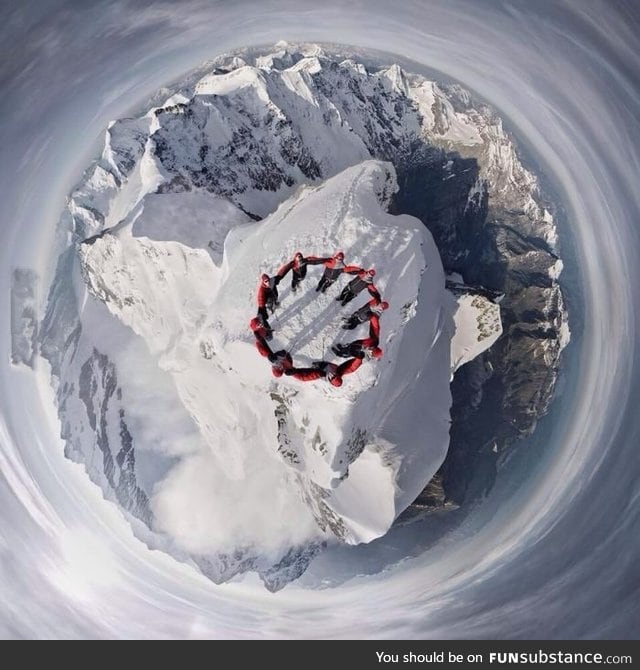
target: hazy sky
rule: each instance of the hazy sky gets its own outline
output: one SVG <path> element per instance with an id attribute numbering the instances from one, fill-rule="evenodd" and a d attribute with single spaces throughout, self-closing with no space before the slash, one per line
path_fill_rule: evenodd
<path id="1" fill-rule="evenodd" d="M 108 120 L 128 114 L 156 90 L 205 59 L 233 47 L 287 39 L 342 42 L 392 51 L 456 78 L 499 108 L 563 200 L 574 245 L 574 276 L 581 286 L 571 301 L 580 336 L 560 388 L 560 403 L 547 434 L 547 457 L 526 485 L 513 492 L 505 484 L 470 520 L 458 537 L 383 575 L 354 580 L 338 588 L 311 593 L 294 585 L 272 596 L 250 579 L 220 588 L 165 555 L 145 550 L 119 513 L 63 454 L 43 368 L 37 376 L 8 366 L 8 328 L 0 336 L 3 351 L 0 399 L 0 588 L 6 596 L 0 608 L 0 635 L 9 637 L 86 636 L 188 636 L 595 637 L 636 636 L 639 629 L 638 533 L 640 376 L 638 367 L 640 172 L 640 8 L 637 2 L 570 1 L 502 2 L 467 0 L 335 2 L 246 1 L 218 2 L 83 2 L 4 2 L 0 34 L 0 207 L 3 269 L 0 299 L 7 315 L 9 272 L 17 263 L 46 273 L 51 270 L 53 233 L 67 194 L 97 152 Z"/>

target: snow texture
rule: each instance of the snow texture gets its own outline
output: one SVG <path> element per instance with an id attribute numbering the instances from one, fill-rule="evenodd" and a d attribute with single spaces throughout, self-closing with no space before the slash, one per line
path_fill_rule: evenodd
<path id="1" fill-rule="evenodd" d="M 11 359 L 13 364 L 23 364 L 30 367 L 34 366 L 37 349 L 38 322 L 37 309 L 37 292 L 38 276 L 33 270 L 16 268 L 13 273 L 12 278 L 11 303 L 11 338 L 12 348 Z"/>
<path id="2" fill-rule="evenodd" d="M 397 183 L 393 165 L 370 158 L 410 151 L 418 136 L 438 144 L 484 147 L 478 120 L 456 109 L 435 83 L 408 75 L 395 66 L 372 74 L 355 61 L 334 62 L 318 54 L 282 53 L 249 65 L 238 56 L 218 61 L 210 73 L 137 119 L 123 119 L 109 125 L 103 155 L 71 196 L 67 218 L 76 247 L 62 257 L 48 306 L 42 348 L 52 366 L 67 456 L 83 463 L 104 494 L 152 530 L 151 534 L 134 521 L 135 532 L 151 545 L 192 563 L 217 583 L 254 569 L 272 591 L 300 575 L 325 542 L 361 543 L 381 536 L 425 486 L 445 458 L 449 438 L 451 357 L 460 365 L 494 341 L 478 342 L 480 321 L 447 293 L 440 257 L 429 232 L 417 218 L 387 214 Z M 328 254 L 342 248 L 348 262 L 377 268 L 376 282 L 392 306 L 382 317 L 382 360 L 366 363 L 338 389 L 321 380 L 311 383 L 272 377 L 269 364 L 257 353 L 247 321 L 255 314 L 256 282 L 261 271 L 272 273 L 297 250 L 314 255 Z M 274 346 L 290 349 L 299 367 L 329 356 L 331 343 L 366 337 L 366 324 L 357 331 L 342 331 L 335 286 L 323 296 L 312 290 L 322 268 L 311 267 L 299 295 L 293 296 L 283 281 Z M 365 299 L 362 295 L 348 307 L 358 308 Z"/>
<path id="3" fill-rule="evenodd" d="M 482 295 L 471 293 L 456 296 L 457 307 L 454 312 L 455 333 L 451 342 L 451 375 L 464 364 L 471 361 L 492 345 L 502 335 L 502 328 L 499 305 Z"/>
<path id="4" fill-rule="evenodd" d="M 315 187 L 304 187 L 264 221 L 236 226 L 226 238 L 224 256 L 219 266 L 204 249 L 192 249 L 173 241 L 161 242 L 131 235 L 143 215 L 81 247 L 82 265 L 90 291 L 144 342 L 161 369 L 169 374 L 181 404 L 200 431 L 200 447 L 183 456 L 165 479 L 155 485 L 151 503 L 157 529 L 176 537 L 184 548 L 192 552 L 231 551 L 246 541 L 270 551 L 292 544 L 310 541 L 330 532 L 349 543 L 366 542 L 383 534 L 439 467 L 448 447 L 449 349 L 453 327 L 442 267 L 430 234 L 420 222 L 408 216 L 391 217 L 383 208 L 396 185 L 392 166 L 369 160 Z M 307 384 L 288 377 L 273 379 L 269 363 L 256 352 L 247 323 L 255 308 L 256 279 L 261 271 L 273 272 L 299 249 L 320 256 L 342 248 L 349 263 L 377 268 L 377 284 L 392 307 L 383 315 L 381 344 L 385 353 L 381 362 L 367 362 L 338 389 L 322 380 Z M 362 296 L 344 309 L 334 299 L 342 284 L 321 295 L 313 290 L 323 268 L 312 268 L 297 295 L 282 283 L 281 304 L 272 322 L 276 331 L 273 349 L 288 348 L 301 368 L 328 357 L 332 344 L 365 336 L 366 323 L 359 332 L 341 330 L 341 318 L 367 300 Z M 173 203 L 168 203 L 164 219 L 156 209 L 154 219 L 165 232 L 175 212 Z M 405 306 L 415 304 L 417 309 L 409 319 Z M 190 214 L 199 205 L 198 199 L 189 206 Z M 165 201 L 184 196 L 162 195 Z M 132 360 L 127 374 L 135 374 Z"/>

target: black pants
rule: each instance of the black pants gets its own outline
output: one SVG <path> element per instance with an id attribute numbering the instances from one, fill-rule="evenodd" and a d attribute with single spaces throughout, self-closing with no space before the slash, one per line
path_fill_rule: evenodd
<path id="1" fill-rule="evenodd" d="M 354 330 L 362 322 L 358 319 L 352 316 L 346 319 L 345 318 L 342 328 L 346 330 Z"/>
<path id="2" fill-rule="evenodd" d="M 307 273 L 307 269 L 306 265 L 302 265 L 298 270 L 293 269 L 292 274 L 291 290 L 296 291 L 298 286 L 305 277 Z"/>
<path id="3" fill-rule="evenodd" d="M 363 357 L 362 345 L 358 342 L 353 342 L 349 344 L 338 344 L 333 346 L 332 349 L 335 354 L 340 357 L 346 358 L 359 357 Z"/>
<path id="4" fill-rule="evenodd" d="M 316 288 L 316 291 L 325 292 L 327 288 L 333 284 L 341 273 L 343 271 L 329 268 L 326 268 Z"/>
<path id="5" fill-rule="evenodd" d="M 270 325 L 268 321 L 268 313 L 266 307 L 259 307 L 257 313 L 261 321 L 262 325 L 270 331 L 272 330 Z"/>
<path id="6" fill-rule="evenodd" d="M 266 308 L 272 313 L 274 312 L 276 307 L 278 304 L 279 296 L 277 288 L 274 287 L 269 293 L 266 299 Z"/>
<path id="7" fill-rule="evenodd" d="M 346 286 L 342 291 L 338 299 L 340 300 L 343 306 L 344 306 L 354 299 L 356 295 L 352 290 L 350 286 Z"/>

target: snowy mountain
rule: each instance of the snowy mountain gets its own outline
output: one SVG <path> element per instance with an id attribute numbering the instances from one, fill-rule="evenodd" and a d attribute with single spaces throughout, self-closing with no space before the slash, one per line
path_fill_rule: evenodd
<path id="1" fill-rule="evenodd" d="M 103 154 L 71 196 L 62 224 L 71 243 L 60 259 L 40 337 L 41 353 L 50 361 L 68 456 L 83 463 L 107 496 L 151 529 L 144 541 L 191 562 L 218 583 L 252 569 L 274 590 L 296 578 L 326 541 L 366 542 L 385 533 L 398 514 L 414 500 L 443 463 L 449 442 L 450 379 L 455 369 L 472 360 L 487 369 L 481 354 L 500 337 L 505 313 L 511 327 L 527 296 L 509 286 L 500 307 L 483 291 L 445 289 L 445 269 L 476 285 L 504 270 L 535 260 L 541 287 L 526 287 L 539 306 L 533 318 L 548 325 L 549 338 L 537 338 L 547 370 L 555 368 L 564 341 L 554 224 L 550 213 L 538 204 L 535 178 L 522 166 L 500 122 L 487 107 L 474 107 L 462 89 L 443 87 L 395 66 L 377 67 L 312 46 L 221 57 L 141 117 L 110 124 Z M 391 307 L 382 317 L 382 361 L 364 363 L 338 390 L 322 380 L 307 383 L 271 376 L 269 364 L 256 352 L 247 323 L 255 311 L 256 282 L 261 271 L 272 272 L 296 251 L 323 256 L 340 247 L 349 261 L 377 268 L 380 286 Z M 311 288 L 317 276 L 311 267 L 300 298 L 285 288 L 275 322 L 275 345 L 290 349 L 299 366 L 327 356 L 331 344 L 352 337 L 340 328 L 341 313 L 332 293 L 318 296 Z M 519 246 L 498 244 L 511 228 L 486 224 L 487 215 L 505 210 L 519 227 Z M 534 421 L 542 409 L 519 395 L 512 403 L 524 402 Z M 475 384 L 472 411 L 483 411 L 481 389 Z M 518 356 L 531 354 L 510 340 Z M 505 283 L 496 281 L 490 290 L 501 293 Z M 526 246 L 535 236 L 535 253 Z"/>
<path id="2" fill-rule="evenodd" d="M 330 179 L 317 188 L 304 187 L 262 222 L 235 227 L 226 237 L 224 255 L 219 266 L 204 249 L 189 249 L 177 242 L 155 242 L 135 234 L 142 207 L 115 230 L 81 246 L 80 261 L 90 293 L 144 341 L 150 354 L 171 380 L 184 412 L 198 427 L 201 443 L 195 452 L 186 453 L 164 481 L 155 484 L 150 506 L 159 529 L 181 539 L 189 551 L 235 550 L 237 538 L 252 532 L 251 541 L 263 548 L 323 538 L 327 530 L 349 543 L 366 542 L 383 534 L 439 467 L 447 450 L 449 421 L 449 353 L 454 315 L 444 311 L 444 275 L 435 245 L 423 225 L 409 216 L 390 217 L 384 209 L 396 185 L 393 167 L 369 160 Z M 379 268 L 377 283 L 392 306 L 384 315 L 381 343 L 385 353 L 383 360 L 366 364 L 338 389 L 323 381 L 305 383 L 286 377 L 274 381 L 269 364 L 257 353 L 246 321 L 254 310 L 257 272 L 276 269 L 300 248 L 316 253 L 340 247 L 351 262 Z M 309 276 L 302 296 L 283 288 L 273 348 L 288 348 L 301 368 L 326 357 L 332 344 L 363 336 L 340 328 L 345 309 L 335 302 L 335 292 L 318 295 L 313 289 L 321 272 L 316 270 L 316 282 Z M 195 520 L 194 531 L 183 528 L 186 515 Z M 136 396 L 127 401 L 129 412 L 136 411 Z M 256 500 L 247 491 L 270 491 Z M 256 507 L 266 519 L 257 523 Z M 216 491 L 204 505 L 208 490 Z M 135 374 L 132 360 L 127 374 Z"/>
<path id="3" fill-rule="evenodd" d="M 561 269 L 554 218 L 539 190 L 536 177 L 525 168 L 498 114 L 457 85 L 443 85 L 393 65 L 383 64 L 366 54 L 336 48 L 280 43 L 270 52 L 245 50 L 218 58 L 202 67 L 181 86 L 139 118 L 118 120 L 108 129 L 104 154 L 71 200 L 69 225 L 82 239 L 118 222 L 132 201 L 157 188 L 159 192 L 203 190 L 229 199 L 252 218 L 261 218 L 292 193 L 298 183 L 318 181 L 370 157 L 393 162 L 400 187 L 390 211 L 410 214 L 422 220 L 432 233 L 447 272 L 458 272 L 468 284 L 486 286 L 506 296 L 501 305 L 503 325 L 509 335 L 468 369 L 454 389 L 454 412 L 469 407 L 465 389 L 492 375 L 493 395 L 471 417 L 466 411 L 454 417 L 454 424 L 475 426 L 466 434 L 454 432 L 452 446 L 471 450 L 482 432 L 481 442 L 497 441 L 500 450 L 534 429 L 538 418 L 546 412 L 553 390 L 561 352 L 570 337 L 558 279 Z"/>
<path id="4" fill-rule="evenodd" d="M 38 276 L 33 270 L 17 268 L 13 271 L 12 279 L 11 302 L 11 334 L 12 364 L 23 364 L 33 367 L 37 350 L 38 318 L 37 313 L 37 296 Z"/>

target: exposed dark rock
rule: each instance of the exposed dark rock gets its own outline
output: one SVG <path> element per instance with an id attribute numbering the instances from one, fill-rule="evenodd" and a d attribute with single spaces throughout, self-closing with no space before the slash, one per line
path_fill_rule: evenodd
<path id="1" fill-rule="evenodd" d="M 302 547 L 294 547 L 289 550 L 281 560 L 272 566 L 264 570 L 258 570 L 258 573 L 267 589 L 272 592 L 276 592 L 282 589 L 289 583 L 300 577 L 306 570 L 313 559 L 326 545 L 326 543 L 315 543 Z"/>
<path id="2" fill-rule="evenodd" d="M 18 268 L 13 271 L 11 293 L 11 359 L 13 364 L 23 364 L 33 368 L 37 351 L 38 321 L 36 308 L 38 276 L 33 270 Z"/>
<path id="3" fill-rule="evenodd" d="M 115 366 L 109 360 L 107 356 L 94 349 L 93 353 L 82 365 L 79 378 L 79 396 L 85 406 L 90 427 L 95 433 L 96 444 L 102 454 L 103 460 L 103 472 L 120 505 L 149 526 L 152 520 L 148 497 L 136 483 L 135 470 L 135 457 L 132 438 L 125 420 L 125 409 L 120 405 L 121 393 L 118 386 Z M 118 431 L 115 435 L 110 426 L 114 421 L 114 413 L 117 417 Z M 120 444 L 114 460 L 113 454 L 118 445 L 112 443 L 116 438 Z"/>
<path id="4" fill-rule="evenodd" d="M 442 475 L 438 473 L 432 479 L 411 506 L 408 507 L 397 519 L 396 524 L 401 525 L 415 521 L 437 510 L 451 510 L 460 508 L 458 504 L 447 498 L 444 488 Z"/>
<path id="5" fill-rule="evenodd" d="M 498 205 L 489 205 L 490 195 L 485 185 L 481 197 L 469 202 L 468 195 L 479 174 L 478 165 L 474 159 L 463 159 L 457 154 L 426 148 L 414 155 L 410 166 L 397 165 L 400 189 L 392 205 L 393 212 L 410 214 L 421 219 L 433 235 L 441 254 L 445 271 L 460 273 L 467 281 L 484 288 L 486 294 L 500 298 L 503 335 L 493 347 L 457 372 L 452 385 L 451 440 L 447 457 L 440 471 L 446 498 L 462 504 L 485 494 L 495 482 L 498 455 L 519 439 L 531 433 L 540 417 L 546 412 L 554 386 L 560 347 L 557 321 L 561 317 L 559 288 L 548 275 L 557 258 L 543 238 L 522 233 L 521 229 L 530 227 L 530 221 L 525 212 L 501 209 Z M 432 500 L 434 507 L 443 506 L 436 498 Z"/>

